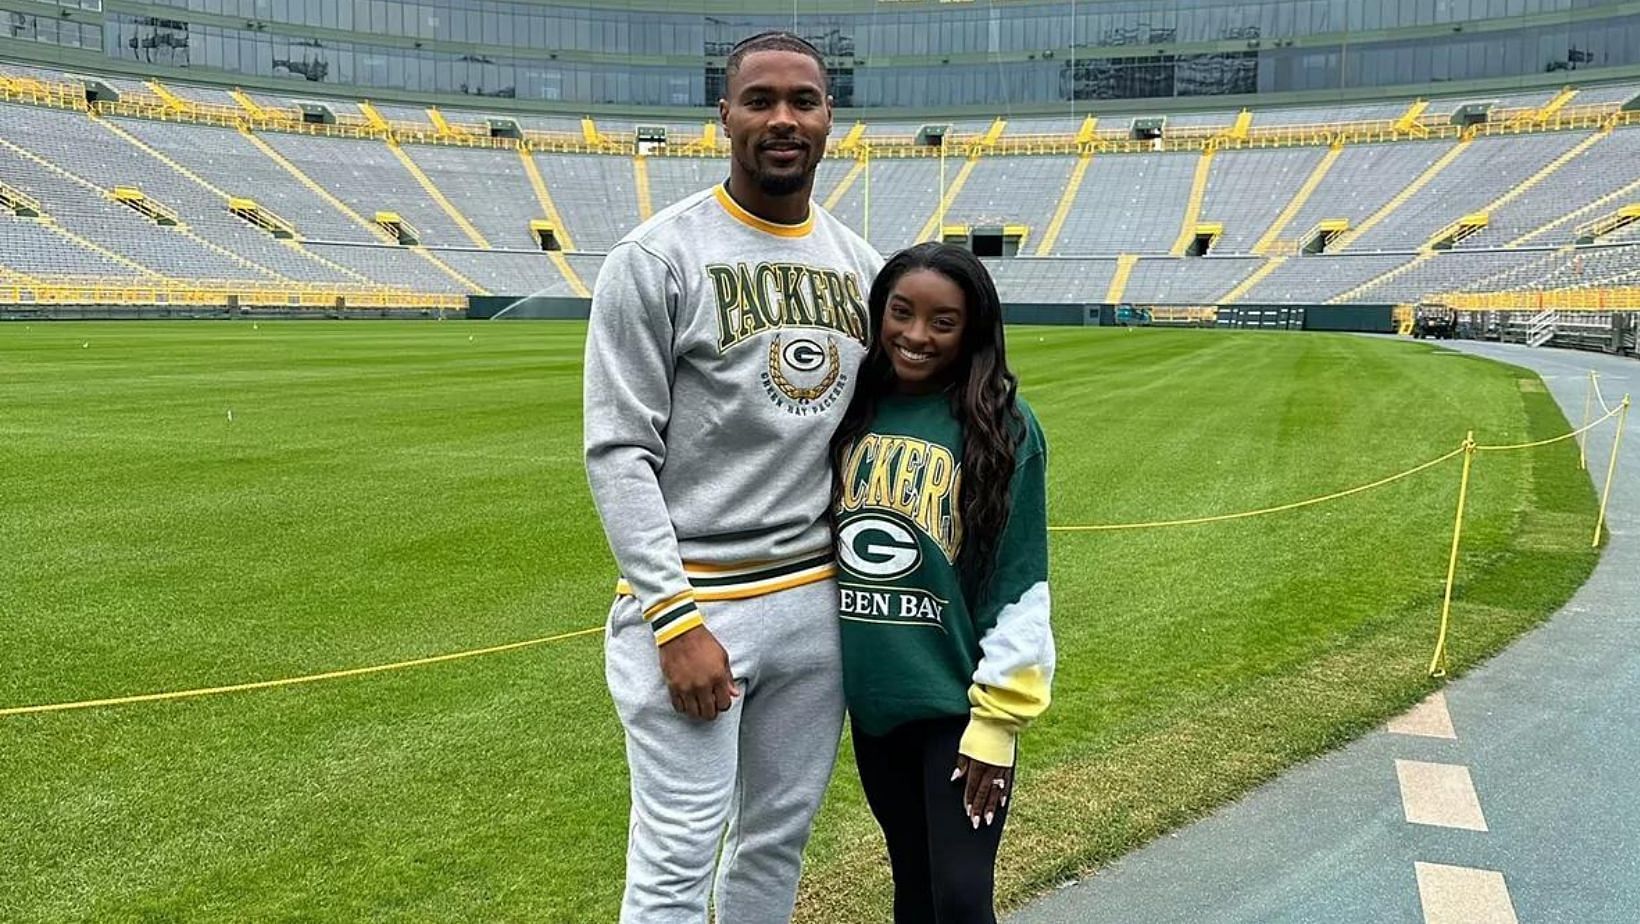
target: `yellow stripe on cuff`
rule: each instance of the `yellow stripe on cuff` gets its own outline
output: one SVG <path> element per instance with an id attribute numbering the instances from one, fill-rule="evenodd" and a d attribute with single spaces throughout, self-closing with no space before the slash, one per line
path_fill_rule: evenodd
<path id="1" fill-rule="evenodd" d="M 655 639 L 657 645 L 662 645 L 674 639 L 693 628 L 703 625 L 703 619 L 698 612 L 684 617 L 656 632 Z"/>

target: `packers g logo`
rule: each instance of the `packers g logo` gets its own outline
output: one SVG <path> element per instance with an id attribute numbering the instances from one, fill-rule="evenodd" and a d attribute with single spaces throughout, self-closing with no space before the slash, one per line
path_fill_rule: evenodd
<path id="1" fill-rule="evenodd" d="M 812 372 L 820 368 L 825 361 L 826 355 L 815 342 L 804 338 L 797 338 L 788 343 L 781 352 L 781 359 L 785 365 L 801 372 Z"/>
<path id="2" fill-rule="evenodd" d="M 839 554 L 848 569 L 858 574 L 877 579 L 890 579 L 900 577 L 914 570 L 920 563 L 922 556 L 916 536 L 910 529 L 893 520 L 881 517 L 867 516 L 852 519 L 839 530 L 837 540 Z"/>
<path id="3" fill-rule="evenodd" d="M 776 336 L 771 343 L 769 353 L 769 379 L 777 389 L 789 399 L 800 404 L 805 404 L 825 395 L 837 382 L 843 370 L 835 340 L 828 336 L 825 351 L 814 340 L 798 337 L 783 345 L 782 337 Z M 794 372 L 807 373 L 819 370 L 823 365 L 828 369 L 818 384 L 811 386 L 800 386 L 787 377 L 784 369 L 789 366 Z"/>

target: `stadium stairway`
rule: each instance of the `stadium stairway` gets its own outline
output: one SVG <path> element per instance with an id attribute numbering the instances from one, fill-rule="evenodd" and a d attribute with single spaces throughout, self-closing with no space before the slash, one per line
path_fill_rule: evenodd
<path id="1" fill-rule="evenodd" d="M 564 255 L 564 251 L 571 251 L 575 249 L 573 238 L 553 200 L 545 180 L 529 150 L 522 145 L 515 149 L 534 193 L 543 213 L 551 224 L 560 249 L 547 251 L 548 255 L 575 295 L 584 298 L 590 297 L 590 289 Z"/>
<path id="2" fill-rule="evenodd" d="M 856 157 L 854 163 L 828 194 L 823 202 L 823 207 L 829 211 L 835 208 L 842 199 L 863 174 L 867 168 L 868 162 L 865 157 Z"/>
<path id="3" fill-rule="evenodd" d="M 365 230 L 371 239 L 384 244 L 398 244 L 397 240 L 375 223 L 367 220 L 302 171 L 298 166 L 265 142 L 248 128 L 241 126 L 239 131 L 251 144 L 288 173 L 298 182 L 331 207 Z"/>
<path id="4" fill-rule="evenodd" d="M 1180 232 L 1169 252 L 1173 256 L 1183 256 L 1195 236 L 1198 222 L 1211 168 L 1217 148 L 1210 144 L 1200 154 L 1194 172 Z"/>
<path id="5" fill-rule="evenodd" d="M 1115 272 L 1104 297 L 1104 301 L 1110 303 L 1120 303 L 1123 298 L 1126 288 L 1139 259 L 1139 254 L 1121 254 L 1118 259 Z"/>
<path id="6" fill-rule="evenodd" d="M 385 142 L 388 148 L 422 188 L 469 239 L 473 245 L 486 250 L 492 249 L 491 244 L 473 224 L 437 186 L 433 181 L 403 150 L 396 140 L 389 137 Z M 380 119 L 379 113 L 375 118 Z"/>
<path id="7" fill-rule="evenodd" d="M 1267 255 L 1287 226 L 1303 207 L 1337 161 L 1343 150 L 1343 145 L 1334 142 L 1282 211 L 1252 247 L 1252 252 L 1261 255 Z"/>
<path id="8" fill-rule="evenodd" d="M 1035 250 L 1036 256 L 1046 256 L 1050 254 L 1067 219 L 1094 156 L 1090 148 L 1080 154 L 1052 216 Z"/>
<path id="9" fill-rule="evenodd" d="M 638 154 L 632 158 L 634 182 L 638 208 L 639 220 L 646 221 L 653 216 L 654 212 L 647 159 L 644 155 Z"/>
<path id="10" fill-rule="evenodd" d="M 1285 263 L 1288 258 L 1284 256 L 1276 256 L 1268 258 L 1255 270 L 1217 300 L 1218 304 L 1224 305 L 1235 304 L 1251 289 Z"/>
<path id="11" fill-rule="evenodd" d="M 984 151 L 995 144 L 1004 132 L 1006 121 L 998 117 L 982 138 L 971 146 L 970 152 L 955 177 L 945 188 L 943 197 L 938 202 L 933 212 L 918 232 L 915 242 L 938 240 L 943 232 L 942 226 L 946 215 L 977 166 Z"/>

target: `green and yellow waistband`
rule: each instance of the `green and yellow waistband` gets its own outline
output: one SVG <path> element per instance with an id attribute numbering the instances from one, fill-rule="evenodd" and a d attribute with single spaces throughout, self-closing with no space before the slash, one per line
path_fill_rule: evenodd
<path id="1" fill-rule="evenodd" d="M 684 569 L 689 588 L 646 609 L 643 616 L 656 634 L 657 642 L 665 642 L 702 623 L 696 603 L 746 599 L 804 586 L 834 577 L 838 571 L 831 550 L 779 560 L 726 565 L 685 563 Z M 632 596 L 631 586 L 624 578 L 617 581 L 616 594 L 622 596 Z"/>

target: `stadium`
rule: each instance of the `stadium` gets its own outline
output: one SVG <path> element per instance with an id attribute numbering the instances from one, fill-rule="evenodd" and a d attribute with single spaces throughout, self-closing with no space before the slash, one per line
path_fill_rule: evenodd
<path id="1" fill-rule="evenodd" d="M 1622 442 L 1640 320 L 1640 6 L 1614 0 L 838 0 L 573 3 L 569 0 L 0 0 L 0 439 L 4 444 L 0 657 L 0 918 L 7 920 L 613 920 L 619 897 L 628 789 L 597 635 L 615 573 L 581 470 L 580 371 L 590 297 L 610 248 L 640 222 L 726 176 L 730 148 L 716 109 L 732 44 L 761 29 L 792 29 L 823 53 L 837 111 L 812 198 L 884 254 L 930 239 L 970 247 L 996 278 L 1022 383 L 1055 448 L 1050 484 L 1055 622 L 1065 678 L 1028 754 L 998 892 L 1019 920 L 1173 920 L 1161 908 L 1098 892 L 1103 916 L 1043 903 L 1055 886 L 1130 862 L 1266 784 L 1386 740 L 1383 725 L 1447 689 L 1465 741 L 1458 691 L 1550 632 L 1576 633 L 1567 601 L 1632 621 L 1636 441 Z M 1470 840 L 1404 840 L 1398 801 L 1363 834 L 1331 832 L 1372 870 L 1289 888 L 1221 885 L 1195 920 L 1515 920 L 1439 915 L 1440 867 L 1496 873 L 1523 919 L 1628 920 L 1640 882 L 1541 872 L 1545 855 L 1469 825 Z M 798 921 L 886 921 L 889 888 L 879 842 L 844 756 L 807 853 Z M 1585 745 L 1631 682 L 1551 723 L 1524 693 L 1499 705 L 1524 749 Z M 1631 638 L 1571 638 L 1616 677 L 1637 677 Z M 1401 762 L 1462 763 L 1424 743 L 1379 762 L 1393 793 Z M 1632 741 L 1580 766 L 1588 780 L 1632 757 Z M 1515 833 L 1553 839 L 1551 822 L 1522 808 Z M 1624 799 L 1595 826 L 1640 822 Z M 1215 882 L 1188 864 L 1170 879 Z"/>

